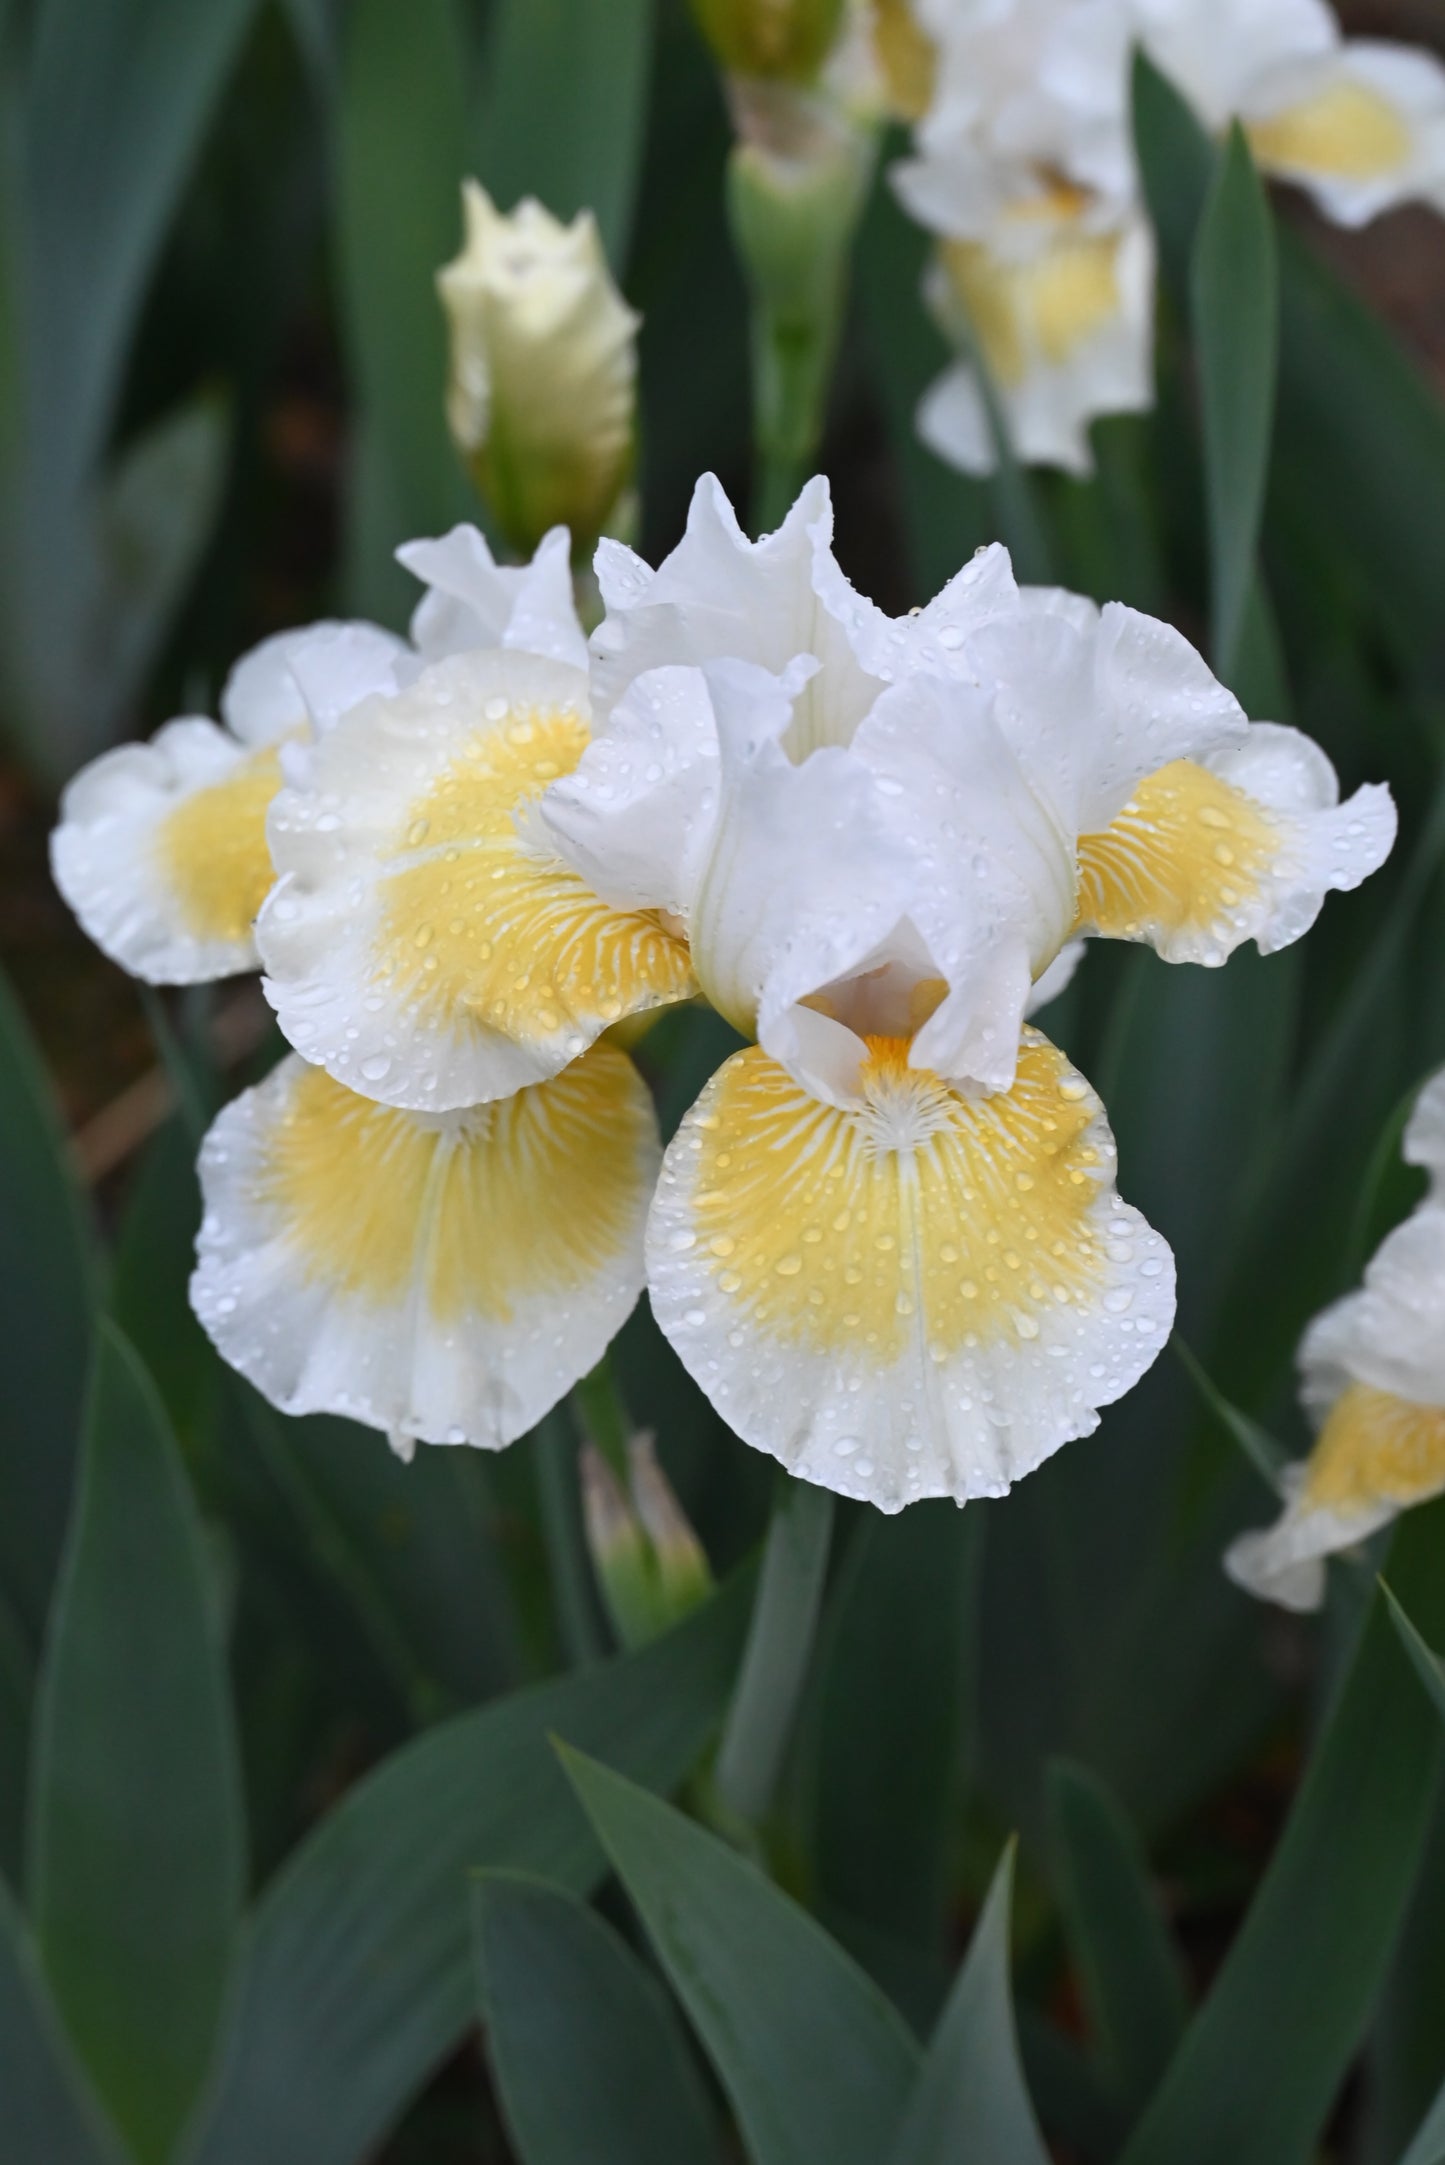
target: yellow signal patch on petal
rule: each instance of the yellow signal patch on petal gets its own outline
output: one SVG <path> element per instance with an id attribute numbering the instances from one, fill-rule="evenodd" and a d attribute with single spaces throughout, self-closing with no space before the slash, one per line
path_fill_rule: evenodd
<path id="1" fill-rule="evenodd" d="M 339 1411 L 405 1435 L 496 1446 L 525 1431 L 599 1357 L 642 1289 L 642 1230 L 661 1152 L 649 1092 L 625 1055 L 601 1045 L 557 1076 L 495 1103 L 441 1116 L 401 1111 L 361 1098 L 295 1057 L 221 1114 L 201 1156 L 206 1211 L 192 1296 L 199 1316 L 225 1355 L 285 1411 Z"/>
<path id="2" fill-rule="evenodd" d="M 1324 1423 L 1308 1462 L 1300 1501 L 1307 1508 L 1335 1512 L 1345 1516 L 1385 1503 L 1405 1507 L 1445 1489 L 1445 1408 L 1422 1405 L 1365 1384 L 1352 1383 L 1344 1390 Z"/>
<path id="3" fill-rule="evenodd" d="M 241 761 L 225 778 L 183 797 L 156 828 L 154 846 L 163 878 L 186 931 L 198 941 L 245 941 L 275 877 L 266 834 L 266 812 L 281 783 L 278 753 L 270 748 Z"/>
<path id="4" fill-rule="evenodd" d="M 1270 117 L 1247 122 L 1246 133 L 1259 164 L 1292 173 L 1349 181 L 1365 181 L 1386 177 L 1408 162 L 1412 145 L 1410 130 L 1397 109 L 1377 91 L 1362 82 L 1340 79 L 1313 97 Z"/>
<path id="5" fill-rule="evenodd" d="M 880 1363 L 896 1360 L 915 1331 L 923 1330 L 931 1358 L 940 1362 L 979 1335 L 1037 1337 L 1037 1310 L 1076 1299 L 1098 1282 L 1104 1262 L 1088 1216 L 1102 1176 L 1099 1150 L 1088 1138 L 1093 1112 L 1087 1085 L 1064 1079 L 1067 1063 L 1044 1039 L 1025 1045 L 1014 1089 L 992 1100 L 963 1098 L 938 1076 L 908 1068 L 906 1041 L 877 1039 L 858 1079 L 863 1104 L 847 1111 L 805 1097 L 782 1068 L 755 1048 L 726 1066 L 711 1105 L 696 1118 L 700 1144 L 694 1212 L 698 1240 L 715 1262 L 716 1281 L 757 1324 L 834 1352 L 859 1339 Z"/>
<path id="6" fill-rule="evenodd" d="M 547 788 L 573 771 L 589 738 L 587 677 L 581 671 L 512 649 L 477 649 L 435 663 L 397 693 L 358 704 L 317 745 L 306 785 L 282 791 L 267 826 L 279 877 L 256 928 L 268 993 L 290 1043 L 350 1089 L 403 1109 L 439 1112 L 492 1101 L 559 1072 L 618 1020 L 691 997 L 696 991 L 687 942 L 653 910 L 612 909 L 560 856 L 540 809 Z"/>
<path id="7" fill-rule="evenodd" d="M 1254 800 L 1205 767 L 1183 759 L 1166 765 L 1137 786 L 1131 798 L 1106 830 L 1079 838 L 1079 893 L 1077 927 L 1115 938 L 1152 940 L 1167 955 L 1181 949 L 1180 959 L 1221 959 L 1240 938 L 1240 925 L 1258 899 L 1261 883 L 1280 850 L 1281 835 Z"/>
<path id="8" fill-rule="evenodd" d="M 425 1297 L 438 1319 L 451 1322 L 470 1313 L 506 1321 L 538 1291 L 565 1292 L 604 1266 L 624 1244 L 634 1203 L 633 1171 L 640 1128 L 647 1125 L 635 1071 L 625 1056 L 600 1047 L 553 1080 L 468 1112 L 431 1118 L 397 1111 L 359 1097 L 316 1068 L 302 1076 L 275 1134 L 268 1190 L 306 1269 L 349 1291 L 378 1299 L 394 1298 L 419 1270 Z"/>
<path id="9" fill-rule="evenodd" d="M 575 710 L 523 713 L 465 742 L 454 761 L 407 810 L 387 866 L 375 977 L 390 990 L 418 1001 L 442 1019 L 471 1016 L 515 1040 L 548 1039 L 576 1023 L 574 1052 L 580 1052 L 601 1024 L 692 993 L 687 945 L 650 913 L 617 911 L 600 902 L 579 876 L 519 830 L 517 813 L 576 765 L 588 739 L 586 724 Z"/>
<path id="10" fill-rule="evenodd" d="M 1062 239 L 1031 261 L 1015 262 L 1003 259 L 982 243 L 946 240 L 941 246 L 942 261 L 975 330 L 992 374 L 1004 389 L 1013 389 L 1023 382 L 1036 355 L 1057 366 L 1114 316 L 1122 305 L 1118 273 L 1119 236 L 1109 235 Z"/>
<path id="11" fill-rule="evenodd" d="M 999 1494 L 1061 1443 L 1096 1426 L 1098 1406 L 1121 1394 L 1153 1360 L 1172 1316 L 1172 1263 L 1166 1247 L 1113 1193 L 1114 1150 L 1097 1097 L 1051 1044 L 1026 1030 L 1014 1087 L 987 1099 L 967 1096 L 934 1074 L 909 1067 L 905 1040 L 871 1040 L 856 1102 L 840 1108 L 814 1100 L 759 1048 L 737 1054 L 715 1076 L 669 1150 L 648 1232 L 649 1286 L 659 1322 L 694 1375 L 740 1435 L 807 1477 L 894 1510 L 917 1496 Z"/>

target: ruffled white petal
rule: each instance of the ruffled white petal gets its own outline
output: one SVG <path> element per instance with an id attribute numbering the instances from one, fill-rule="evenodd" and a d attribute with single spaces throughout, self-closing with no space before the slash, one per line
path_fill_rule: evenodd
<path id="1" fill-rule="evenodd" d="M 1244 95 L 1241 109 L 1255 154 L 1265 170 L 1306 187 L 1327 216 L 1344 225 L 1357 226 L 1401 202 L 1415 197 L 1445 210 L 1445 65 L 1432 53 L 1384 43 L 1352 40 L 1333 52 L 1270 72 Z"/>
<path id="2" fill-rule="evenodd" d="M 1140 780 L 1176 759 L 1204 759 L 1243 739 L 1248 725 L 1237 700 L 1214 676 L 1191 643 L 1170 625 L 1114 602 L 1097 612 L 1074 597 L 1044 590 L 1023 596 L 1024 606 L 979 628 L 961 652 L 977 681 L 995 689 L 997 719 L 1015 758 L 1062 831 L 1076 835 L 1107 826 Z"/>
<path id="3" fill-rule="evenodd" d="M 106 954 L 135 976 L 156 984 L 194 984 L 252 969 L 258 960 L 251 926 L 273 876 L 265 834 L 265 808 L 281 782 L 276 751 L 249 749 L 212 720 L 188 718 L 167 723 L 148 744 L 125 745 L 91 762 L 70 783 L 62 796 L 60 821 L 51 838 L 51 863 L 56 885 L 88 934 Z"/>
<path id="4" fill-rule="evenodd" d="M 1329 890 L 1351 890 L 1380 866 L 1394 843 L 1397 819 L 1388 788 L 1369 784 L 1340 805 L 1335 771 L 1320 748 L 1296 730 L 1259 722 L 1238 741 L 1195 761 L 1177 761 L 1144 780 L 1110 828 L 1081 841 L 1081 923 L 1111 936 L 1148 939 L 1167 960 L 1220 964 L 1248 938 L 1267 954 L 1292 943 L 1311 927 Z"/>
<path id="5" fill-rule="evenodd" d="M 647 1089 L 623 1055 L 598 1047 L 562 1075 L 501 1104 L 438 1117 L 392 1111 L 351 1095 L 294 1056 L 222 1112 L 199 1159 L 205 1209 L 191 1294 L 197 1315 L 225 1358 L 284 1412 L 336 1412 L 384 1430 L 403 1450 L 412 1439 L 500 1448 L 525 1432 L 599 1359 L 643 1287 L 643 1225 L 661 1151 Z"/>
<path id="6" fill-rule="evenodd" d="M 1322 1419 L 1351 1383 L 1360 1383 L 1408 1400 L 1445 1407 L 1445 1207 L 1431 1200 L 1387 1236 L 1367 1268 L 1363 1286 L 1326 1309 L 1307 1330 L 1300 1349 L 1301 1390 L 1305 1405 Z"/>
<path id="7" fill-rule="evenodd" d="M 875 775 L 884 820 L 911 870 L 910 914 L 947 993 L 916 1035 L 915 1064 L 984 1090 L 1008 1089 L 1013 1079 L 1022 1024 L 1033 984 L 1063 946 L 1074 920 L 1076 876 L 1073 836 L 1042 802 L 999 723 L 995 693 L 966 683 L 917 676 L 885 693 L 859 734 L 854 750 Z"/>
<path id="8" fill-rule="evenodd" d="M 325 725 L 368 690 L 393 687 L 395 667 L 408 655 L 404 641 L 367 621 L 322 621 L 273 635 L 241 658 L 230 671 L 219 702 L 222 719 L 236 737 L 249 746 L 264 746 L 307 735 L 312 724 Z"/>
<path id="9" fill-rule="evenodd" d="M 903 1042 L 875 1047 L 854 1106 L 834 1109 L 801 1092 L 760 1049 L 738 1054 L 715 1075 L 668 1150 L 648 1230 L 648 1288 L 659 1323 L 695 1379 L 739 1435 L 803 1477 L 891 1512 L 918 1498 L 999 1496 L 1069 1439 L 1093 1432 L 1100 1408 L 1130 1389 L 1161 1349 L 1173 1319 L 1173 1265 L 1168 1248 L 1114 1192 L 1114 1148 L 1098 1099 L 1045 1040 L 1030 1032 L 1008 1097 L 967 1098 L 906 1065 Z"/>
<path id="10" fill-rule="evenodd" d="M 1429 1080 L 1420 1093 L 1403 1137 L 1403 1155 L 1407 1163 L 1424 1167 L 1431 1175 L 1435 1201 L 1445 1202 L 1440 1190 L 1445 1186 L 1445 1069 Z"/>
<path id="11" fill-rule="evenodd" d="M 1047 252 L 1018 260 L 985 241 L 949 242 L 952 276 L 935 268 L 925 292 L 948 334 L 959 340 L 965 323 L 978 342 L 993 378 L 1009 443 L 1018 459 L 1084 475 L 1094 468 L 1088 427 L 1100 415 L 1147 411 L 1153 403 L 1153 240 L 1147 222 L 1136 213 L 1111 234 L 1061 232 Z M 918 409 L 919 436 L 941 459 L 967 473 L 991 473 L 997 460 L 980 387 L 972 364 L 960 360 L 930 387 Z"/>
<path id="12" fill-rule="evenodd" d="M 541 813 L 570 863 L 618 907 L 661 909 L 682 921 L 699 984 L 718 1010 L 827 1095 L 843 1090 L 863 1051 L 860 1039 L 798 1006 L 865 964 L 906 913 L 914 874 L 890 836 L 882 797 L 863 761 L 841 746 L 825 745 L 795 764 L 785 744 L 816 663 L 802 659 L 779 678 L 745 661 L 655 669 L 634 681 L 572 775 L 549 789 Z"/>
<path id="13" fill-rule="evenodd" d="M 493 649 L 450 656 L 393 697 L 368 699 L 317 744 L 309 787 L 286 789 L 273 809 L 269 830 L 279 879 L 257 928 L 270 998 L 292 1045 L 347 1086 L 389 1104 L 436 1111 L 484 1102 L 555 1073 L 622 1016 L 689 996 L 695 988 L 682 943 L 655 918 L 610 911 L 561 859 L 536 807 L 549 782 L 572 769 L 587 741 L 587 687 L 579 673 L 516 650 Z"/>
<path id="14" fill-rule="evenodd" d="M 602 899 L 619 908 L 659 908 L 685 918 L 715 826 L 719 767 L 717 724 L 707 682 L 700 668 L 671 665 L 650 670 L 629 685 L 583 753 L 575 771 L 547 789 L 539 811 L 566 858 Z"/>
<path id="15" fill-rule="evenodd" d="M 1025 1016 L 1030 1019 L 1044 1010 L 1069 987 L 1084 957 L 1085 943 L 1081 940 L 1073 940 L 1065 946 L 1032 985 L 1025 1008 Z"/>
<path id="16" fill-rule="evenodd" d="M 1285 1508 L 1273 1527 L 1240 1535 L 1225 1552 L 1224 1565 L 1229 1576 L 1247 1593 L 1301 1614 L 1321 1608 L 1326 1592 L 1326 1565 L 1329 1558 L 1354 1548 L 1398 1515 L 1398 1507 L 1382 1500 L 1345 1511 L 1310 1504 L 1307 1498 L 1307 1473 L 1304 1464 L 1286 1468 L 1280 1479 Z"/>
<path id="17" fill-rule="evenodd" d="M 1175 83 L 1212 131 L 1222 130 L 1237 113 L 1251 86 L 1280 67 L 1330 53 L 1339 43 L 1338 21 L 1324 0 L 1212 0 L 1132 0 L 1139 35 L 1152 61 Z"/>
<path id="18" fill-rule="evenodd" d="M 794 1015 L 800 1001 L 845 977 L 865 960 L 906 913 L 913 878 L 906 856 L 891 841 L 872 776 L 862 761 L 840 746 L 826 745 L 795 766 L 781 743 L 795 707 L 789 679 L 779 682 L 745 663 L 711 664 L 706 672 L 719 735 L 719 777 L 713 832 L 683 914 L 699 982 L 715 1006 L 796 1072 L 807 1074 L 807 1054 Z M 814 1086 L 828 1086 L 825 1076 L 813 1074 Z"/>
<path id="19" fill-rule="evenodd" d="M 412 617 L 411 636 L 425 663 L 477 647 L 504 646 L 530 652 L 580 670 L 587 668 L 587 645 L 576 611 L 571 574 L 570 540 L 565 528 L 555 527 L 543 537 L 529 565 L 498 565 L 483 535 L 472 525 L 462 523 L 440 538 L 415 540 L 397 549 L 397 559 L 429 588 Z"/>
<path id="20" fill-rule="evenodd" d="M 601 545 L 595 565 L 607 615 L 592 637 L 594 702 L 604 718 L 632 680 L 654 667 L 731 658 L 780 674 L 797 655 L 811 654 L 821 664 L 799 698 L 789 729 L 789 748 L 795 759 L 824 744 L 846 745 L 881 686 L 859 657 L 867 647 L 876 652 L 888 644 L 888 620 L 849 585 L 831 555 L 832 512 L 827 483 L 820 478 L 809 481 L 776 533 L 749 541 L 716 477 L 706 475 L 695 488 L 684 538 L 655 572 L 616 542 Z"/>

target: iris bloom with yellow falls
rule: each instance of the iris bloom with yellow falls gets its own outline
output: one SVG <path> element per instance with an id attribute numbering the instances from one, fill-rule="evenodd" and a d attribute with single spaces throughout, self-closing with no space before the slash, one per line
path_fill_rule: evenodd
<path id="1" fill-rule="evenodd" d="M 1303 1401 L 1319 1432 L 1311 1454 L 1283 1475 L 1284 1510 L 1273 1528 L 1243 1535 L 1227 1553 L 1227 1570 L 1246 1589 L 1295 1610 L 1314 1610 L 1324 1599 L 1327 1558 L 1368 1538 L 1408 1508 L 1445 1491 L 1445 1073 L 1439 1073 L 1422 1090 L 1404 1136 L 1404 1159 L 1429 1173 L 1430 1189 L 1415 1211 L 1385 1239 L 1366 1270 L 1363 1285 L 1317 1316 L 1304 1337 L 1299 1355 Z"/>
<path id="2" fill-rule="evenodd" d="M 282 1408 L 346 1412 L 394 1438 L 500 1446 L 526 1431 L 599 1357 L 646 1283 L 662 1330 L 736 1432 L 810 1480 L 891 1510 L 924 1495 L 996 1495 L 1097 1419 L 1152 1363 L 1173 1319 L 1170 1250 L 1115 1191 L 1115 1149 L 1100 1100 L 1029 1017 L 1063 983 L 1087 934 L 1149 941 L 1165 958 L 1217 964 L 1249 937 L 1268 952 L 1306 931 L 1328 889 L 1353 887 L 1383 860 L 1395 833 L 1389 793 L 1369 786 L 1342 805 L 1329 761 L 1298 732 L 1249 721 L 1179 633 L 1134 611 L 1016 585 L 1004 550 L 983 550 L 922 612 L 894 621 L 852 590 L 833 557 L 827 485 L 810 483 L 778 532 L 751 543 L 710 477 L 698 485 L 683 542 L 656 571 L 618 543 L 603 543 L 595 567 L 607 613 L 587 649 L 555 582 L 566 538 L 525 571 L 500 574 L 465 530 L 408 554 L 433 585 L 407 648 L 365 627 L 314 632 L 288 653 L 301 712 L 265 824 L 276 875 L 254 929 L 270 999 L 296 1052 L 222 1113 L 205 1144 L 196 1310 L 223 1353 Z M 752 1043 L 719 1068 L 663 1155 L 650 1096 L 617 1036 L 699 992 Z M 76 784 L 56 863 L 105 853 L 92 776 Z M 132 860 L 137 885 L 185 914 L 162 825 Z M 259 791 L 228 801 L 254 844 Z"/>
<path id="3" fill-rule="evenodd" d="M 1140 411 L 1153 403 L 1154 261 L 1132 142 L 1131 57 L 1141 49 L 1216 135 L 1239 119 L 1261 171 L 1306 189 L 1325 216 L 1352 227 L 1407 199 L 1445 208 L 1445 66 L 1431 53 L 1386 41 L 1346 39 L 1325 0 L 1002 0 L 985 8 L 959 8 L 947 0 L 912 0 L 912 32 L 931 53 L 925 102 L 905 93 L 903 107 L 916 124 L 914 155 L 893 170 L 908 211 L 939 238 L 925 296 L 960 356 L 927 392 L 917 417 L 921 435 L 939 455 L 971 473 L 991 470 L 996 453 L 977 367 L 984 360 L 1015 452 L 1024 460 L 1090 471 L 1089 423 L 1101 415 Z M 900 0 L 879 13 L 880 55 L 886 75 L 899 37 Z"/>

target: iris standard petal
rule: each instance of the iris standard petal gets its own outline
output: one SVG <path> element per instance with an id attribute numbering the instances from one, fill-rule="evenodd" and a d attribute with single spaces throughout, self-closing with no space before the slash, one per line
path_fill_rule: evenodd
<path id="1" fill-rule="evenodd" d="M 1176 760 L 1144 779 L 1107 829 L 1079 839 L 1079 930 L 1150 942 L 1167 960 L 1220 964 L 1248 938 L 1269 954 L 1299 938 L 1315 920 L 1327 891 L 1353 889 L 1382 864 L 1395 840 L 1396 816 L 1388 789 L 1367 785 L 1341 805 L 1335 771 L 1317 745 L 1297 731 L 1263 723 L 1252 725 L 1244 740 L 1202 761 Z"/>
<path id="2" fill-rule="evenodd" d="M 686 945 L 653 914 L 612 910 L 560 857 L 535 808 L 547 785 L 574 768 L 588 740 L 586 681 L 578 673 L 524 653 L 493 650 L 456 655 L 436 664 L 396 697 L 367 700 L 317 746 L 308 788 L 287 790 L 274 808 L 270 833 L 280 880 L 258 927 L 270 998 L 291 1044 L 346 1085 L 389 1104 L 434 1111 L 490 1100 L 559 1071 L 614 1021 L 692 994 L 694 987 Z"/>
<path id="3" fill-rule="evenodd" d="M 253 923 L 274 878 L 266 834 L 266 812 L 282 781 L 276 748 L 250 750 L 210 719 L 188 718 L 167 723 L 148 744 L 126 745 L 95 759 L 74 778 L 62 796 L 60 821 L 51 838 L 51 863 L 57 887 L 89 935 L 106 954 L 136 977 L 155 984 L 203 983 L 257 967 Z"/>

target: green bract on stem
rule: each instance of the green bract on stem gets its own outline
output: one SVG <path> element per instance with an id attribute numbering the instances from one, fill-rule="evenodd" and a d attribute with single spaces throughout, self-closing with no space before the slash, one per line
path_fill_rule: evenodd
<path id="1" fill-rule="evenodd" d="M 756 476 L 753 526 L 765 532 L 779 524 L 819 449 L 846 298 L 849 254 L 871 177 L 876 147 L 874 130 L 824 94 L 800 90 L 791 85 L 734 78 L 728 90 L 738 134 L 728 167 L 728 217 L 750 292 Z"/>

